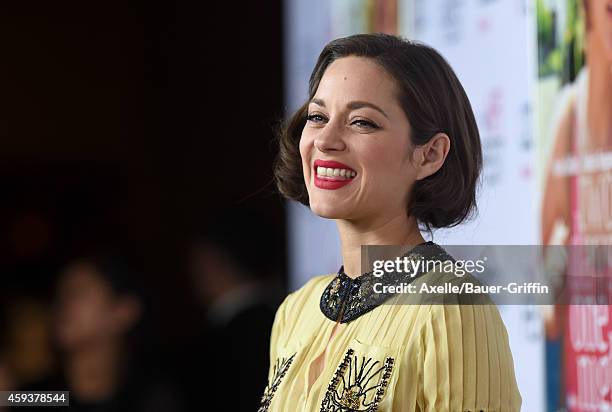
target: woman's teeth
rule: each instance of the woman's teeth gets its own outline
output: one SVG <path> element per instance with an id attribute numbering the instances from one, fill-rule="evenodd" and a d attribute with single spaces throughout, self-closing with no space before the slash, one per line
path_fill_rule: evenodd
<path id="1" fill-rule="evenodd" d="M 348 179 L 352 178 L 356 176 L 356 172 L 347 169 L 329 168 L 319 166 L 317 169 L 317 176 L 322 177 L 331 177 L 343 179 Z"/>

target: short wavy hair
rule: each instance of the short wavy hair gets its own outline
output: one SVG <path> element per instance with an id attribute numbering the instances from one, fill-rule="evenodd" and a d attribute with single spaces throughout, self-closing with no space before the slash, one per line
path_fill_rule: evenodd
<path id="1" fill-rule="evenodd" d="M 342 57 L 353 56 L 369 58 L 381 66 L 395 79 L 398 90 L 398 100 L 406 115 L 411 127 L 410 136 L 414 146 L 423 145 L 439 132 L 448 134 L 451 143 L 449 152 L 443 166 L 435 173 L 415 183 L 410 194 L 410 202 L 407 206 L 407 213 L 415 217 L 420 226 L 430 231 L 434 228 L 453 227 L 470 218 L 476 212 L 476 195 L 482 164 L 482 151 L 476 120 L 466 93 L 451 67 L 439 53 L 429 46 L 389 34 L 375 33 L 371 34 L 359 34 L 333 40 L 323 49 L 311 74 L 309 84 L 309 98 L 290 118 L 281 123 L 278 133 L 279 152 L 274 163 L 274 180 L 281 195 L 309 206 L 309 198 L 304 179 L 299 143 L 308 113 L 308 104 L 316 92 L 324 72 L 332 62 Z"/>

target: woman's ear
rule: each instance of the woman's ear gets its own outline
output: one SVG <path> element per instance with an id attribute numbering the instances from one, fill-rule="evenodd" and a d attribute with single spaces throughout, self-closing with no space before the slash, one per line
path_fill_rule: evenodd
<path id="1" fill-rule="evenodd" d="M 416 180 L 421 180 L 437 172 L 442 166 L 447 156 L 450 149 L 450 140 L 447 134 L 440 132 L 435 135 L 425 144 L 416 148 L 413 153 L 413 160 L 417 169 Z"/>

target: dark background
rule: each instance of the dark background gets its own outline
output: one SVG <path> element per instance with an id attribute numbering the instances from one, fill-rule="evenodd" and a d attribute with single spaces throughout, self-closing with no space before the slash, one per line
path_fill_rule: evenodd
<path id="1" fill-rule="evenodd" d="M 285 268 L 285 229 L 283 204 L 272 183 L 272 161 L 276 152 L 273 129 L 283 112 L 282 1 L 231 2 L 4 2 L 0 8 L 0 134 L 1 138 L 0 267 L 2 275 L 0 306 L 6 323 L 6 305 L 22 297 L 50 298 L 54 280 L 67 257 L 101 243 L 119 246 L 134 265 L 151 300 L 155 330 L 150 339 L 177 345 L 190 335 L 196 321 L 195 302 L 185 267 L 185 249 L 194 230 L 225 206 L 245 205 L 268 216 L 272 224 L 259 235 L 262 260 L 269 262 L 269 274 L 282 288 Z"/>

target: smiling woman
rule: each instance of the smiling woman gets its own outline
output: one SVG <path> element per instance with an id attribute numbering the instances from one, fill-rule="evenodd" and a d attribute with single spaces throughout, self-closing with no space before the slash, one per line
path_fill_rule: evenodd
<path id="1" fill-rule="evenodd" d="M 278 309 L 271 335 L 269 382 L 261 402 L 260 411 L 518 411 L 522 402 L 514 376 L 514 367 L 505 327 L 495 305 L 401 305 L 367 298 L 371 293 L 372 273 L 361 273 L 361 245 L 405 245 L 407 259 L 452 259 L 439 244 L 425 242 L 420 230 L 455 226 L 466 220 L 475 209 L 476 190 L 482 163 L 480 139 L 471 106 L 461 84 L 446 61 L 432 48 L 386 34 L 360 34 L 332 41 L 324 48 L 311 75 L 308 100 L 286 123 L 279 134 L 280 152 L 275 164 L 275 176 L 278 189 L 286 198 L 301 202 L 319 216 L 335 220 L 340 234 L 343 264 L 338 273 L 313 277 L 306 285 L 289 295 Z M 434 284 L 444 276 L 438 272 L 421 272 L 418 281 Z M 455 277 L 456 284 L 475 280 L 471 276 Z"/>

